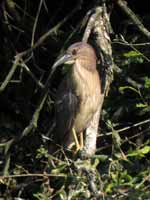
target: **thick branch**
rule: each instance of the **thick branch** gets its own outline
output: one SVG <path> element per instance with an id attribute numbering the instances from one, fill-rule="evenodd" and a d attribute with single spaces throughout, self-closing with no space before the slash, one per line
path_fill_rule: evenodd
<path id="1" fill-rule="evenodd" d="M 98 109 L 89 126 L 86 130 L 85 145 L 85 147 L 81 155 L 81 156 L 86 157 L 92 156 L 95 153 L 96 149 L 96 141 L 98 129 L 99 121 L 100 116 L 104 99 L 104 95 L 108 93 L 109 87 L 113 77 L 112 74 L 113 62 L 112 58 L 112 54 L 111 43 L 109 35 L 109 31 L 108 31 L 110 26 L 109 21 L 109 17 L 104 3 L 102 7 L 97 7 L 94 14 L 90 17 L 85 33 L 83 39 L 86 42 L 90 34 L 92 28 L 95 34 L 96 32 L 96 43 L 99 49 L 98 54 L 98 56 L 101 61 L 101 69 L 103 69 L 103 72 L 101 77 L 100 77 L 102 89 L 101 96 L 101 102 Z"/>

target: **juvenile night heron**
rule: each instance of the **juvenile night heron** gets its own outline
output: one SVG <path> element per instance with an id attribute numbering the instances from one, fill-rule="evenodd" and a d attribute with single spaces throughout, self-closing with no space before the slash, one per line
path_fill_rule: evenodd
<path id="1" fill-rule="evenodd" d="M 69 47 L 63 56 L 55 62 L 53 66 L 53 71 L 58 66 L 64 63 L 70 65 L 68 72 L 64 79 L 61 83 L 57 91 L 55 105 L 56 122 L 56 126 L 55 135 L 57 139 L 57 142 L 62 144 L 71 149 L 75 143 L 76 148 L 76 152 L 82 149 L 84 145 L 83 136 L 83 132 L 89 125 L 89 124 L 97 110 L 101 100 L 101 92 L 100 81 L 98 72 L 96 68 L 96 57 L 94 49 L 89 44 L 81 42 L 77 42 Z"/>

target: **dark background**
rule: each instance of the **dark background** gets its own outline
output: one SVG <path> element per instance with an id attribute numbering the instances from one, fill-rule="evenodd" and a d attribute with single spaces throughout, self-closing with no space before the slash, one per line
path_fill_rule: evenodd
<path id="1" fill-rule="evenodd" d="M 110 13 L 110 19 L 112 28 L 112 32 L 110 35 L 112 43 L 113 58 L 116 65 L 120 70 L 119 72 L 114 71 L 114 80 L 111 85 L 109 93 L 105 100 L 100 122 L 99 133 L 103 135 L 98 138 L 97 149 L 97 154 L 105 154 L 111 157 L 115 156 L 112 151 L 112 139 L 111 135 L 107 136 L 107 133 L 113 131 L 110 127 L 110 122 L 114 129 L 118 130 L 149 119 L 150 115 L 150 82 L 149 57 L 149 44 L 136 46 L 120 44 L 122 35 L 129 44 L 149 43 L 148 38 L 141 33 L 136 26 L 119 7 L 115 1 L 107 1 L 107 7 Z M 37 86 L 31 77 L 19 66 L 13 76 L 11 81 L 3 92 L 0 92 L 0 175 L 6 175 L 18 173 L 21 174 L 26 172 L 37 173 L 49 172 L 53 168 L 48 161 L 48 157 L 49 141 L 43 139 L 42 135 L 49 136 L 49 131 L 52 126 L 54 117 L 53 102 L 56 90 L 63 77 L 61 70 L 57 72 L 50 87 L 51 99 L 44 106 L 40 114 L 38 122 L 38 126 L 36 130 L 20 140 L 17 140 L 24 129 L 29 123 L 35 110 L 42 91 Z M 34 38 L 35 42 L 45 33 L 60 23 L 77 7 L 78 9 L 72 15 L 60 28 L 56 28 L 42 44 L 34 50 L 30 59 L 26 55 L 24 59 L 29 59 L 26 63 L 29 68 L 36 77 L 44 84 L 52 65 L 59 54 L 71 44 L 82 39 L 86 25 L 84 18 L 88 11 L 96 7 L 101 1 L 70 1 L 58 0 L 52 1 L 44 0 L 36 26 Z M 0 2 L 0 82 L 2 83 L 10 70 L 15 56 L 31 47 L 32 34 L 36 16 L 40 1 L 19 0 L 3 1 Z M 142 171 L 146 173 L 149 168 L 149 154 L 150 150 L 143 154 L 137 150 L 146 147 L 150 147 L 149 134 L 149 123 L 142 123 L 142 125 L 130 128 L 120 133 L 122 143 L 121 147 L 127 156 L 131 152 L 135 153 L 130 161 L 134 161 L 133 166 L 122 163 L 123 169 L 128 171 L 133 180 L 136 176 L 140 179 Z M 44 180 L 37 181 L 35 177 L 31 178 L 9 179 L 0 183 L 0 196 L 13 198 L 18 196 L 22 189 L 21 198 L 33 199 L 33 194 L 40 192 L 46 196 L 47 194 L 44 189 L 46 188 Z M 148 1 L 132 0 L 126 1 L 128 5 L 149 31 L 150 26 L 150 10 Z M 64 185 L 66 191 L 70 190 L 67 182 L 52 180 L 49 184 L 54 190 L 53 195 L 57 191 Z M 107 173 L 109 164 L 109 160 L 98 168 L 99 172 Z M 113 189 L 108 192 L 108 199 L 115 192 L 116 188 L 115 182 L 112 177 L 111 181 Z M 136 191 L 134 187 L 129 187 L 128 191 L 134 191 L 133 199 L 140 196 L 140 192 Z M 106 190 L 110 182 L 106 175 L 103 179 Z M 91 35 L 89 42 L 94 45 L 95 36 Z M 12 146 L 7 144 L 15 138 L 15 142 Z M 149 186 L 149 181 L 148 179 L 142 189 Z M 40 152 L 40 158 L 37 158 L 37 152 Z M 45 149 L 44 153 L 42 152 L 41 148 Z M 134 170 L 136 166 L 137 174 Z"/>

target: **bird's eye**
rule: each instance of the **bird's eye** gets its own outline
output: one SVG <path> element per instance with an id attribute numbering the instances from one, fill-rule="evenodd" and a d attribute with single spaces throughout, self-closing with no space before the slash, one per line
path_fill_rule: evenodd
<path id="1" fill-rule="evenodd" d="M 76 55 L 77 53 L 76 49 L 73 49 L 72 51 L 72 55 Z"/>

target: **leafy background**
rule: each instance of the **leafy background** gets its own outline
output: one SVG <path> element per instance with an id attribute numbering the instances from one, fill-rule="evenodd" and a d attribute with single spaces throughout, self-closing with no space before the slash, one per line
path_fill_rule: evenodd
<path id="1" fill-rule="evenodd" d="M 112 43 L 113 57 L 115 63 L 114 78 L 110 88 L 109 94 L 105 98 L 100 123 L 96 155 L 89 160 L 75 160 L 61 149 L 63 156 L 53 155 L 49 154 L 49 140 L 44 138 L 49 137 L 49 131 L 53 123 L 53 96 L 63 76 L 60 70 L 54 79 L 50 89 L 52 98 L 49 97 L 40 114 L 38 122 L 37 128 L 29 134 L 21 138 L 20 136 L 25 128 L 29 123 L 36 108 L 41 92 L 37 85 L 27 71 L 22 65 L 18 66 L 11 80 L 5 89 L 0 91 L 0 199 L 37 199 L 41 200 L 52 199 L 59 199 L 63 200 L 70 199 L 134 199 L 145 200 L 150 198 L 150 116 L 150 98 L 149 41 L 137 28 L 134 24 L 117 5 L 111 1 L 107 1 L 107 6 L 111 9 L 111 13 L 110 17 L 112 29 L 111 39 Z M 21 52 L 25 51 L 35 44 L 41 36 L 50 31 L 49 36 L 32 53 L 28 54 L 24 57 L 27 66 L 36 77 L 44 83 L 51 67 L 58 55 L 72 43 L 81 40 L 86 26 L 85 14 L 97 5 L 100 1 L 65 1 L 63 0 L 51 2 L 47 0 L 35 1 L 23 0 L 19 1 L 15 0 L 4 0 L 0 2 L 0 44 L 1 48 L 0 53 L 0 81 L 2 86 L 4 79 L 8 74 L 14 62 L 14 56 Z M 149 29 L 150 10 L 147 1 L 131 0 L 133 1 L 127 1 L 128 5 L 140 19 L 147 29 Z M 94 35 L 89 42 L 94 45 Z"/>

